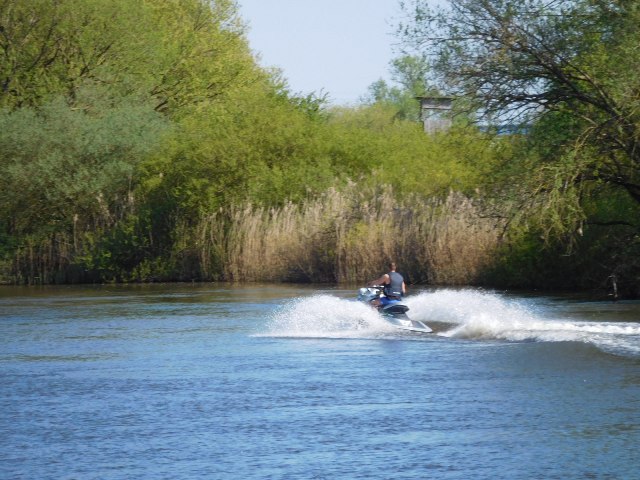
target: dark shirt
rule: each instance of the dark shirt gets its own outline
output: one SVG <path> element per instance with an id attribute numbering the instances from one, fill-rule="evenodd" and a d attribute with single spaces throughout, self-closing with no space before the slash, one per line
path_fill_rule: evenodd
<path id="1" fill-rule="evenodd" d="M 394 299 L 400 299 L 402 295 L 402 287 L 404 280 L 402 275 L 396 272 L 389 272 L 388 274 L 390 278 L 390 283 L 385 285 L 384 293 L 388 297 Z"/>

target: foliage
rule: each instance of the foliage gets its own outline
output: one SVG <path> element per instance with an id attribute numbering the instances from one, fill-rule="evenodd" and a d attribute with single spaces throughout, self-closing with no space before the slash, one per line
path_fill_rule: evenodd
<path id="1" fill-rule="evenodd" d="M 548 2 L 540 0 L 494 2 L 487 0 L 477 1 L 457 0 L 451 2 L 451 10 L 435 13 L 425 8 L 425 2 L 413 1 L 415 23 L 405 27 L 405 34 L 414 42 L 426 43 L 437 58 L 435 69 L 454 92 L 472 96 L 489 116 L 525 116 L 529 122 L 541 118 L 545 121 L 572 119 L 574 126 L 571 136 L 567 136 L 553 147 L 573 152 L 581 172 L 578 181 L 602 181 L 624 189 L 640 202 L 638 173 L 640 157 L 637 145 L 640 134 L 638 79 L 628 74 L 640 67 L 640 55 L 635 47 L 640 39 L 640 31 L 637 27 L 640 11 L 636 2 L 576 0 L 569 2 Z M 593 148 L 598 156 L 589 155 Z M 541 143 L 550 146 L 547 139 Z"/>
<path id="2" fill-rule="evenodd" d="M 78 264 L 84 279 L 126 279 L 136 262 L 147 262 L 161 244 L 171 241 L 174 219 L 165 220 L 162 231 L 148 231 L 154 220 L 172 210 L 171 205 L 148 206 L 138 201 L 140 185 L 144 183 L 143 160 L 163 144 L 166 132 L 178 129 L 175 122 L 197 112 L 227 102 L 226 96 L 249 83 L 264 82 L 269 77 L 256 66 L 249 51 L 233 2 L 225 0 L 146 0 L 140 3 L 127 0 L 95 0 L 23 1 L 8 0 L 0 4 L 0 106 L 5 107 L 0 113 L 0 226 L 6 270 L 25 281 L 54 281 L 50 269 L 68 270 Z"/>
<path id="3" fill-rule="evenodd" d="M 136 166 L 143 157 L 154 148 L 156 139 L 168 126 L 149 104 L 136 104 L 129 98 L 108 99 L 103 91 L 92 87 L 77 91 L 77 100 L 87 108 L 81 109 L 68 105 L 64 98 L 58 97 L 38 108 L 23 108 L 12 112 L 5 110 L 0 113 L 0 216 L 15 235 L 66 230 L 78 225 L 87 226 L 109 225 L 122 216 L 131 208 L 130 197 L 135 182 Z"/>
<path id="4" fill-rule="evenodd" d="M 255 64 L 243 34 L 243 27 L 237 15 L 235 2 L 231 0 L 206 1 L 202 0 L 145 0 L 146 4 L 151 11 L 154 27 L 164 33 L 161 45 L 153 45 L 161 48 L 158 57 L 162 62 L 160 69 L 154 71 L 154 84 L 151 92 L 158 103 L 156 109 L 176 115 L 184 110 L 191 111 L 195 108 L 202 108 L 213 102 L 219 102 L 229 92 L 253 82 L 264 75 Z"/>
<path id="5" fill-rule="evenodd" d="M 571 2 L 452 0 L 453 14 L 427 15 L 422 1 L 414 0 L 416 20 L 406 32 L 424 46 L 436 34 L 448 34 L 429 48 L 395 59 L 391 66 L 392 83 L 378 80 L 360 106 L 328 108 L 323 94 L 292 93 L 281 73 L 260 68 L 250 52 L 234 0 L 5 0 L 0 7 L 0 280 L 17 283 L 209 280 L 360 281 L 378 273 L 388 259 L 396 259 L 412 281 L 453 284 L 488 282 L 508 286 L 603 287 L 618 285 L 621 293 L 633 294 L 638 281 L 638 139 L 637 8 L 634 3 L 575 0 Z M 427 136 L 419 123 L 417 96 L 442 92 L 465 94 L 454 102 L 457 110 L 467 109 L 447 132 Z M 528 127 L 508 135 L 498 129 L 476 127 L 469 120 L 478 112 L 499 121 L 511 114 L 526 118 Z"/>
<path id="6" fill-rule="evenodd" d="M 78 87 L 86 81 L 115 85 L 130 85 L 130 77 L 136 75 L 136 81 L 150 86 L 150 79 L 143 77 L 158 66 L 152 63 L 151 46 L 161 40 L 152 25 L 143 3 L 124 0 L 62 0 L 54 2 L 47 0 L 20 1 L 8 0 L 0 3 L 0 50 L 2 54 L 0 65 L 0 105 L 6 107 L 34 106 L 40 104 L 52 95 L 66 95 L 73 98 Z"/>
<path id="7" fill-rule="evenodd" d="M 394 106 L 375 104 L 357 109 L 335 110 L 330 121 L 336 132 L 332 135 L 334 145 L 332 155 L 339 158 L 343 169 L 352 178 L 373 185 L 389 183 L 399 195 L 415 193 L 425 196 L 446 196 L 450 189 L 470 194 L 482 186 L 491 184 L 491 173 L 510 156 L 511 141 L 508 137 L 498 138 L 484 134 L 473 128 L 457 128 L 439 135 L 424 135 L 421 124 L 397 119 Z M 358 171 L 362 177 L 357 176 Z"/>
<path id="8" fill-rule="evenodd" d="M 429 72 L 430 68 L 426 59 L 419 56 L 404 55 L 391 61 L 391 72 L 393 81 L 397 85 L 389 85 L 385 80 L 380 79 L 369 86 L 368 93 L 363 100 L 366 105 L 380 105 L 396 110 L 395 119 L 412 120 L 416 122 L 420 120 L 420 106 L 417 97 L 428 95 L 438 95 L 437 90 L 429 84 Z"/>
<path id="9" fill-rule="evenodd" d="M 334 179 L 334 173 L 318 139 L 321 124 L 305 110 L 293 105 L 281 96 L 271 95 L 260 89 L 241 91 L 222 107 L 197 112 L 181 121 L 174 134 L 157 154 L 144 164 L 145 176 L 144 195 L 164 199 L 175 206 L 178 215 L 193 219 L 206 212 L 214 211 L 227 204 L 241 202 L 250 197 L 258 203 L 272 205 L 288 199 L 297 200 L 306 196 L 308 192 L 325 188 Z"/>
<path id="10" fill-rule="evenodd" d="M 400 28 L 406 42 L 435 60 L 432 65 L 443 89 L 473 100 L 472 106 L 487 120 L 495 122 L 525 122 L 526 142 L 521 143 L 516 159 L 518 165 L 500 173 L 506 180 L 501 195 L 508 197 L 511 210 L 503 209 L 502 214 L 511 216 L 514 229 L 529 228 L 533 238 L 542 234 L 547 246 L 564 244 L 564 252 L 584 251 L 608 238 L 610 248 L 623 249 L 617 259 L 607 266 L 609 272 L 618 270 L 625 249 L 611 235 L 591 235 L 593 224 L 618 225 L 617 211 L 609 209 L 608 218 L 593 222 L 594 204 L 614 201 L 617 205 L 640 204 L 640 95 L 640 82 L 632 73 L 640 68 L 640 55 L 638 51 L 640 10 L 638 3 L 633 1 L 574 0 L 565 2 L 527 1 L 451 0 L 449 8 L 431 9 L 424 0 L 404 2 L 405 10 L 412 13 L 413 20 Z M 623 235 L 634 239 L 640 228 L 637 215 L 626 222 L 631 232 Z M 605 211 L 596 205 L 595 210 Z"/>
<path id="11" fill-rule="evenodd" d="M 89 82 L 119 89 L 124 96 L 136 91 L 153 98 L 156 110 L 177 115 L 181 109 L 189 109 L 217 99 L 236 84 L 247 82 L 259 74 L 250 54 L 232 0 L 209 2 L 202 0 L 148 0 L 137 2 L 126 0 L 36 0 L 30 1 L 8 0 L 0 3 L 0 50 L 3 56 L 0 65 L 0 105 L 11 108 L 39 105 L 51 95 L 65 95 L 70 99 L 74 99 L 78 89 Z"/>
<path id="12" fill-rule="evenodd" d="M 451 11 L 432 12 L 420 1 L 413 2 L 415 22 L 404 29 L 411 42 L 418 42 L 437 57 L 434 68 L 454 92 L 474 97 L 487 116 L 526 117 L 529 122 L 540 120 L 562 134 L 563 138 L 550 139 L 537 136 L 535 144 L 543 149 L 553 148 L 553 156 L 557 155 L 559 147 L 566 152 L 565 158 L 573 157 L 580 175 L 575 178 L 579 182 L 603 181 L 625 190 L 639 202 L 639 154 L 638 77 L 629 74 L 640 67 L 640 55 L 635 47 L 640 39 L 640 31 L 637 27 L 640 11 L 636 2 L 599 2 L 588 0 L 576 0 L 569 2 L 548 2 L 539 0 L 497 2 L 460 0 L 451 2 Z M 572 129 L 561 131 L 569 121 Z"/>

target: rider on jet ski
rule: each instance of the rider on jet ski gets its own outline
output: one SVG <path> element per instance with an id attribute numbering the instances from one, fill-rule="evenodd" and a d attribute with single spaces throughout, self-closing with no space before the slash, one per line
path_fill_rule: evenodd
<path id="1" fill-rule="evenodd" d="M 402 296 L 406 294 L 406 288 L 403 276 L 396 272 L 396 264 L 392 261 L 389 265 L 390 272 L 383 275 L 379 278 L 368 283 L 367 286 L 383 286 L 385 296 L 379 298 L 372 302 L 375 307 L 384 306 L 391 303 L 400 301 Z"/>

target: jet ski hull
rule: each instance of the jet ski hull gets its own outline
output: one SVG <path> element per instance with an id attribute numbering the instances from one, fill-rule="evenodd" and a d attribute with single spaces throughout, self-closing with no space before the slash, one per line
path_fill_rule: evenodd
<path id="1" fill-rule="evenodd" d="M 417 320 L 412 320 L 408 318 L 400 318 L 389 315 L 383 315 L 386 321 L 396 328 L 410 331 L 414 332 L 427 333 L 431 333 L 434 331 L 432 329 L 422 322 Z"/>
<path id="2" fill-rule="evenodd" d="M 384 319 L 393 326 L 399 329 L 424 333 L 431 333 L 432 329 L 422 322 L 410 319 L 407 314 L 409 307 L 397 301 L 393 301 L 383 306 L 379 306 L 378 310 Z M 364 287 L 359 290 L 358 300 L 371 305 L 372 301 L 380 297 L 382 291 L 380 287 Z"/>

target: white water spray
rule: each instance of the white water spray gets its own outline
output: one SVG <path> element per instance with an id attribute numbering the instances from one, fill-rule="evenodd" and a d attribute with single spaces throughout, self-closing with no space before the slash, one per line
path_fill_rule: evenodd
<path id="1" fill-rule="evenodd" d="M 452 338 L 519 341 L 570 342 L 580 342 L 592 344 L 605 351 L 640 354 L 640 322 L 610 322 L 572 321 L 552 316 L 548 318 L 536 312 L 536 309 L 523 299 L 510 299 L 500 295 L 469 290 L 443 290 L 430 293 L 423 293 L 408 299 L 407 303 L 414 318 L 429 323 L 437 322 L 446 325 L 439 335 Z"/>
<path id="2" fill-rule="evenodd" d="M 640 322 L 612 322 L 574 321 L 541 314 L 538 301 L 506 297 L 502 295 L 474 290 L 439 290 L 432 292 L 426 292 L 407 297 L 406 303 L 410 308 L 409 314 L 413 319 L 423 321 L 436 331 L 435 336 L 464 339 L 487 340 L 562 342 L 568 341 L 592 344 L 605 351 L 635 355 L 640 355 Z M 316 295 L 297 299 L 286 304 L 271 317 L 266 334 L 272 336 L 328 338 L 377 338 L 397 334 L 398 331 L 367 305 L 351 300 L 338 298 L 330 295 Z"/>
<path id="3" fill-rule="evenodd" d="M 300 298 L 287 303 L 272 316 L 269 321 L 267 334 L 273 336 L 327 338 L 364 338 L 395 331 L 393 327 L 383 320 L 377 312 L 365 304 L 351 300 L 342 299 L 328 295 L 315 295 L 310 297 Z"/>

